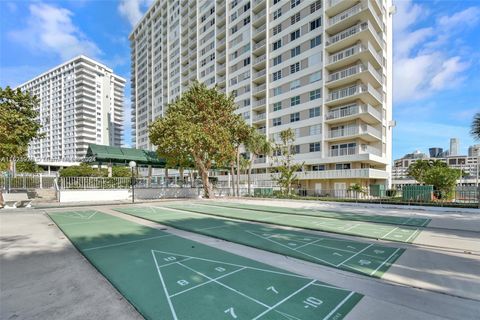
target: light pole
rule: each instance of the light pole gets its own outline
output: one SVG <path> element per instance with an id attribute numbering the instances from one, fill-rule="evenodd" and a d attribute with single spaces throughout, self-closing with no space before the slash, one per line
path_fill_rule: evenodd
<path id="1" fill-rule="evenodd" d="M 129 162 L 129 166 L 131 169 L 131 179 L 132 197 L 132 203 L 134 203 L 134 191 L 135 187 L 134 186 L 135 184 L 134 169 L 136 166 L 137 165 L 135 161 L 131 161 Z"/>

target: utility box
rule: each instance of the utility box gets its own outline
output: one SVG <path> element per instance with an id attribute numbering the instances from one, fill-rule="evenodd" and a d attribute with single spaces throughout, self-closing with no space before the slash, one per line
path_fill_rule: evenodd
<path id="1" fill-rule="evenodd" d="M 402 192 L 402 199 L 405 201 L 416 201 L 427 202 L 432 201 L 433 197 L 433 186 L 431 185 L 419 186 L 421 185 L 412 185 L 410 186 L 404 186 Z"/>
<path id="2" fill-rule="evenodd" d="M 369 184 L 370 196 L 379 197 L 385 197 L 386 193 L 386 189 L 385 185 L 381 184 L 371 184 L 370 186 Z"/>

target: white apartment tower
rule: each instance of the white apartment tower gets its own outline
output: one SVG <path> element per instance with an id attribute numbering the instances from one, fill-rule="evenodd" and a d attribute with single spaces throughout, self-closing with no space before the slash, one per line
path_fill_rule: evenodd
<path id="1" fill-rule="evenodd" d="M 305 163 L 304 170 L 299 176 L 303 188 L 321 190 L 345 189 L 352 183 L 389 185 L 390 181 L 392 115 L 392 0 L 200 0 L 196 1 L 156 0 L 130 34 L 132 67 L 132 142 L 138 148 L 152 149 L 148 137 L 148 124 L 165 112 L 165 106 L 186 89 L 195 78 L 211 86 L 216 85 L 223 91 L 235 95 L 239 113 L 252 125 L 272 139 L 278 139 L 280 131 L 290 127 L 296 132 L 295 161 Z M 258 158 L 255 167 L 258 179 L 269 179 L 272 162 L 268 157 Z"/>
<path id="2" fill-rule="evenodd" d="M 115 75 L 110 68 L 85 56 L 78 56 L 46 72 L 19 86 L 21 90 L 28 91 L 40 99 L 38 120 L 42 125 L 41 132 L 45 134 L 44 138 L 32 140 L 28 151 L 29 157 L 41 164 L 77 162 L 84 158 L 90 143 L 114 146 L 121 146 L 123 133 L 123 107 L 125 79 Z"/>

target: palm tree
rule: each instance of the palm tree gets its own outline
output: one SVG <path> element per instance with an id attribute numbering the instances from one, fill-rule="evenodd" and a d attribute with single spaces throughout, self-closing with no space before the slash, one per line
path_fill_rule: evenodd
<path id="1" fill-rule="evenodd" d="M 470 132 L 472 136 L 475 140 L 480 140 L 480 112 L 474 115 L 473 121 L 471 125 L 471 130 Z"/>
<path id="2" fill-rule="evenodd" d="M 267 140 L 265 135 L 261 134 L 256 131 L 253 131 L 252 134 L 245 144 L 246 149 L 250 152 L 251 156 L 249 163 L 248 172 L 248 195 L 252 194 L 251 193 L 251 176 L 252 168 L 256 158 L 260 155 L 269 155 L 272 151 L 272 147 L 271 143 Z"/>

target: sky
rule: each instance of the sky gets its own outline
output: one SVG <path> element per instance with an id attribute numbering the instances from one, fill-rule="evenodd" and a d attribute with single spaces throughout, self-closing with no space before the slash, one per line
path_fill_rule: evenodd
<path id="1" fill-rule="evenodd" d="M 393 159 L 416 150 L 427 152 L 429 147 L 449 148 L 449 138 L 460 138 L 461 153 L 466 155 L 468 146 L 475 143 L 468 133 L 474 113 L 480 112 L 480 0 L 432 0 L 428 1 L 394 0 L 397 9 L 394 18 L 394 32 L 393 117 L 396 122 L 393 135 Z M 127 79 L 125 103 L 125 144 L 130 145 L 130 54 L 128 36 L 135 24 L 147 9 L 152 0 L 106 0 L 18 1 L 0 0 L 0 87 L 10 86 L 14 87 L 75 56 L 83 54 L 100 61 L 113 69 L 115 73 Z"/>

